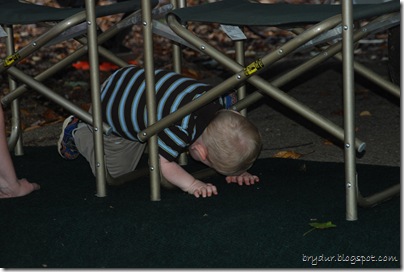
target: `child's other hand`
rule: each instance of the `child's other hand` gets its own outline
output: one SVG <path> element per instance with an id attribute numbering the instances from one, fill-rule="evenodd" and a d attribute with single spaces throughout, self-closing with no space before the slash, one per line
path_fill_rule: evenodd
<path id="1" fill-rule="evenodd" d="M 251 174 L 247 172 L 244 173 L 238 176 L 227 176 L 226 179 L 227 183 L 238 183 L 239 185 L 243 185 L 243 184 L 247 185 L 251 185 L 255 183 L 255 182 L 259 182 L 259 177 Z"/>
<path id="2" fill-rule="evenodd" d="M 198 198 L 201 196 L 204 198 L 209 197 L 213 196 L 211 195 L 216 195 L 218 194 L 216 186 L 213 185 L 209 183 L 205 183 L 196 179 L 195 180 L 187 190 L 188 193 L 193 195 Z"/>

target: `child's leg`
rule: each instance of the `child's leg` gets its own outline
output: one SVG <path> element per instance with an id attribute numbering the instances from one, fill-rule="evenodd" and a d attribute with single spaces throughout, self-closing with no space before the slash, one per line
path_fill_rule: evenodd
<path id="1" fill-rule="evenodd" d="M 142 143 L 134 141 L 130 141 L 114 135 L 104 136 L 104 147 L 106 167 L 110 175 L 114 178 L 132 171 L 135 169 L 144 151 L 146 145 Z M 93 173 L 95 176 L 94 151 L 94 146 L 92 128 L 84 123 L 80 123 L 77 129 L 74 133 L 74 137 L 75 143 L 81 155 L 85 157 L 90 164 Z"/>

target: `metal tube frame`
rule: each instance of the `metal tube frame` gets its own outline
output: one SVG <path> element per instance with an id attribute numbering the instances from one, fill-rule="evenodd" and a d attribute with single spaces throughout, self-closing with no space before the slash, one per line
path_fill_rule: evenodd
<path id="1" fill-rule="evenodd" d="M 343 30 L 342 34 L 343 40 L 342 56 L 337 56 L 342 59 L 343 71 L 343 92 L 344 114 L 344 129 L 345 133 L 344 140 L 345 154 L 344 152 L 345 162 L 345 175 L 346 197 L 346 220 L 355 222 L 358 218 L 358 205 L 365 207 L 371 207 L 389 199 L 400 192 L 400 183 L 392 186 L 380 192 L 365 198 L 360 193 L 358 186 L 358 176 L 356 170 L 356 157 L 354 148 L 352 148 L 355 137 L 355 107 L 354 84 L 354 67 L 355 69 L 353 47 L 354 43 L 353 34 L 353 29 L 352 0 L 342 0 L 342 22 Z M 386 89 L 397 96 L 397 92 L 392 91 L 389 85 L 385 85 Z M 364 69 L 356 64 L 356 68 L 360 71 L 364 71 Z M 376 81 L 378 84 L 380 81 Z M 398 92 L 398 97 L 400 96 Z"/>
<path id="2" fill-rule="evenodd" d="M 22 131 L 20 120 L 19 109 L 19 101 L 14 101 L 11 106 L 12 115 L 11 124 L 11 133 L 8 142 L 8 147 L 10 151 L 14 148 L 14 154 L 19 156 L 24 154 L 22 146 L 22 135 L 21 131 Z M 12 26 L 5 26 L 5 30 L 7 34 L 6 43 L 6 52 L 9 56 L 15 53 L 14 34 Z M 17 87 L 17 83 L 10 77 L 8 77 L 9 85 L 11 91 Z"/>
<path id="3" fill-rule="evenodd" d="M 85 17 L 81 16 L 78 14 L 66 19 L 53 27 L 54 30 L 51 35 L 47 32 L 37 38 L 24 48 L 28 47 L 30 50 L 19 51 L 18 54 L 21 59 L 42 48 L 37 44 L 45 44 L 73 25 L 77 24 L 85 20 Z M 86 54 L 88 49 L 86 40 L 82 38 L 76 39 L 84 45 L 84 46 L 80 48 L 53 66 L 47 69 L 35 77 L 36 80 L 43 81 Z M 101 46 L 98 46 L 99 54 L 121 67 L 122 67 L 128 64 Z M 97 41 L 100 45 L 122 30 L 116 25 L 111 27 L 111 28 L 100 34 Z M 17 92 L 17 94 L 9 95 L 2 99 L 2 103 L 6 105 L 24 92 L 20 89 L 26 88 L 26 86 L 20 86 L 12 93 Z M 122 20 L 128 21 L 140 11 L 138 11 Z M 5 68 L 0 67 L 0 72 L 4 70 Z M 12 65 L 18 63 L 17 59 Z"/>
<path id="4" fill-rule="evenodd" d="M 146 139 L 166 126 L 222 94 L 227 90 L 236 86 L 242 82 L 247 81 L 256 86 L 262 93 L 273 96 L 308 119 L 324 128 L 322 122 L 317 122 L 315 113 L 314 121 L 311 111 L 287 97 L 273 95 L 272 91 L 279 92 L 280 90 L 274 87 L 284 84 L 294 78 L 321 62 L 333 56 L 343 60 L 343 76 L 344 124 L 344 128 L 336 131 L 325 122 L 325 129 L 344 142 L 345 150 L 345 175 L 346 197 L 346 220 L 351 221 L 357 220 L 357 204 L 366 207 L 373 206 L 384 200 L 400 192 L 400 185 L 396 185 L 370 197 L 365 198 L 361 196 L 358 187 L 356 171 L 355 149 L 362 151 L 365 147 L 364 143 L 355 138 L 354 121 L 354 92 L 353 88 L 354 78 L 354 70 L 366 76 L 368 69 L 353 61 L 353 43 L 367 35 L 366 27 L 354 33 L 353 27 L 352 4 L 351 0 L 344 0 L 342 7 L 342 14 L 329 19 L 320 24 L 325 29 L 318 32 L 315 36 L 329 28 L 328 21 L 342 22 L 343 28 L 343 38 L 340 44 L 331 46 L 316 57 L 285 75 L 272 82 L 272 86 L 255 75 L 247 74 L 244 66 L 232 63 L 233 61 L 222 55 L 203 41 L 187 32 L 176 20 L 175 16 L 168 15 L 168 22 L 173 31 L 197 48 L 217 60 L 236 74 L 232 77 L 220 84 L 199 99 L 191 103 L 186 107 L 167 117 L 156 124 L 139 133 L 139 138 Z M 299 47 L 300 41 L 287 43 L 271 55 L 269 54 L 261 60 L 261 64 L 253 63 L 253 69 L 261 65 L 265 66 L 276 61 L 278 58 L 275 54 L 284 56 L 290 52 L 287 44 L 291 44 L 291 50 Z M 238 110 L 245 107 L 258 100 L 263 95 L 257 92 L 252 95 L 248 96 L 235 105 L 234 109 Z M 400 92 L 398 87 L 393 84 L 387 84 L 377 74 L 375 83 L 385 88 L 393 94 L 399 96 Z M 305 36 L 310 30 L 299 35 L 299 40 L 306 40 Z M 344 53 L 341 58 L 341 48 Z M 318 29 L 320 23 L 314 27 Z M 372 22 L 377 24 L 377 19 Z M 331 26 L 337 25 L 331 22 Z M 245 103 L 246 99 L 251 103 Z"/>
<path id="5" fill-rule="evenodd" d="M 278 78 L 272 81 L 271 84 L 274 87 L 278 87 L 286 83 L 307 71 L 311 68 L 332 57 L 342 50 L 341 42 L 331 46 L 315 57 Z M 293 109 L 297 110 L 299 114 L 303 115 L 306 118 L 324 129 L 342 141 L 344 138 L 343 130 L 319 116 L 306 107 L 281 92 L 281 90 L 277 90 L 277 96 L 281 95 L 287 106 L 292 105 Z M 212 56 L 218 61 L 232 71 L 237 72 L 244 67 L 234 65 L 234 61 L 222 55 L 218 52 L 213 56 L 211 51 L 215 50 L 214 48 L 210 48 L 205 42 L 196 37 L 191 37 L 194 35 L 187 35 L 186 30 L 179 28 L 179 24 L 174 18 L 168 17 L 169 24 L 174 31 L 193 45 L 203 47 L 205 52 Z M 368 35 L 368 29 L 376 29 L 375 25 L 380 24 L 380 20 L 386 20 L 385 16 L 381 16 L 355 32 L 355 42 Z M 242 109 L 261 99 L 264 95 L 259 92 L 254 92 L 232 107 L 236 110 Z M 395 93 L 399 92 L 399 88 L 393 84 L 386 81 L 379 76 L 376 76 L 379 82 L 386 86 L 388 85 Z M 355 139 L 355 146 L 358 152 L 362 152 L 365 148 L 366 144 L 358 139 Z M 266 94 L 271 95 L 267 90 L 269 86 L 260 86 L 263 88 L 261 92 L 266 91 Z M 249 82 L 255 85 L 251 80 Z M 394 14 L 390 16 L 395 16 Z M 354 66 L 358 67 L 359 65 Z"/>
<path id="6" fill-rule="evenodd" d="M 204 41 L 190 33 L 178 22 L 175 16 L 169 14 L 167 18 L 168 23 L 172 30 L 182 37 L 188 42 L 194 46 L 215 59 L 232 71 L 236 73 L 236 75 L 216 86 L 198 99 L 192 102 L 186 107 L 182 108 L 166 117 L 162 119 L 159 123 L 149 127 L 143 131 L 138 135 L 139 139 L 146 140 L 148 135 L 152 135 L 163 129 L 166 126 L 176 121 L 183 116 L 204 105 L 219 96 L 224 94 L 228 90 L 237 86 L 241 86 L 246 80 L 266 94 L 271 96 L 282 103 L 321 127 L 343 141 L 343 130 L 339 127 L 280 90 L 265 80 L 254 74 L 246 75 L 243 66 L 232 60 Z M 264 71 L 269 65 L 291 53 L 297 48 L 314 37 L 334 27 L 341 22 L 340 15 L 337 15 L 320 24 L 318 24 L 305 31 L 305 33 L 300 35 L 299 39 L 293 40 L 286 43 L 280 48 L 264 57 L 261 61 L 263 66 L 259 72 Z M 356 146 L 359 152 L 364 151 L 365 145 L 361 140 L 356 140 Z M 241 110 L 238 106 L 244 99 L 232 107 L 235 110 Z M 246 99 L 251 96 L 250 94 Z"/>
<path id="7" fill-rule="evenodd" d="M 336 43 L 323 50 L 318 54 L 316 56 L 297 67 L 284 74 L 271 82 L 272 86 L 279 87 L 296 78 L 301 75 L 305 72 L 332 57 L 338 58 L 340 54 L 337 54 L 341 51 L 342 45 L 341 43 Z M 372 72 L 368 71 L 369 69 L 361 67 L 362 71 L 358 71 L 369 79 L 376 83 L 375 78 L 380 82 L 379 86 L 390 86 L 388 87 L 394 95 L 399 95 L 400 91 L 399 87 L 384 79 L 380 76 L 376 75 Z M 260 100 L 264 96 L 258 92 L 254 92 L 247 97 L 236 105 L 237 107 L 242 108 L 246 107 Z M 367 28 L 368 30 L 369 25 L 375 25 L 379 24 L 380 17 L 370 22 L 365 26 L 355 31 L 354 36 L 354 42 L 358 41 L 364 37 L 368 35 Z M 359 67 L 359 65 L 355 65 L 354 68 Z M 365 74 L 369 72 L 369 77 Z M 369 78 L 370 76 L 374 76 L 374 78 Z M 300 34 L 304 31 L 300 31 L 299 34 Z"/>
<path id="8" fill-rule="evenodd" d="M 144 66 L 145 72 L 146 94 L 147 114 L 148 126 L 155 124 L 157 120 L 156 111 L 155 86 L 154 75 L 154 65 L 153 56 L 154 50 L 153 50 L 151 6 L 149 0 L 142 0 L 141 4 L 142 6 L 142 20 L 144 43 Z M 160 190 L 160 169 L 158 149 L 157 138 L 157 134 L 153 134 L 148 140 L 149 158 L 150 181 L 151 197 L 151 201 L 159 201 L 161 197 Z"/>
<path id="9" fill-rule="evenodd" d="M 51 100 L 77 115 L 81 119 L 94 126 L 95 159 L 96 167 L 96 196 L 101 197 L 106 196 L 106 174 L 103 144 L 103 132 L 110 134 L 110 126 L 102 122 L 101 113 L 100 91 L 98 53 L 119 66 L 124 66 L 128 64 L 98 44 L 103 43 L 121 30 L 122 24 L 129 25 L 130 20 L 140 12 L 138 11 L 134 12 L 126 18 L 121 21 L 121 25 L 115 25 L 97 37 L 97 29 L 95 7 L 95 0 L 86 0 L 86 9 L 56 24 L 49 30 L 35 39 L 27 46 L 16 52 L 14 51 L 13 34 L 12 26 L 7 26 L 4 28 L 8 31 L 7 44 L 7 51 L 8 57 L 1 62 L 0 72 L 6 71 L 9 75 L 9 83 L 11 92 L 3 98 L 1 102 L 5 105 L 12 103 L 12 131 L 8 143 L 9 149 L 14 149 L 17 155 L 23 155 L 19 114 L 17 98 L 26 92 L 29 86 Z M 71 63 L 87 53 L 89 53 L 92 106 L 92 114 L 90 114 L 63 97 L 55 93 L 41 82 L 58 72 Z M 50 43 L 59 36 L 66 30 L 82 22 L 87 23 L 87 28 L 88 38 L 77 38 L 84 46 L 63 60 L 34 77 L 28 76 L 14 66 L 22 59 Z M 12 77 L 22 82 L 23 85 L 18 87 Z"/>
<path id="10" fill-rule="evenodd" d="M 145 66 L 145 73 L 148 73 L 146 81 L 146 85 L 148 116 L 148 120 L 154 120 L 153 123 L 156 123 L 155 100 L 154 72 L 152 32 L 153 30 L 153 21 L 151 17 L 152 12 L 150 7 L 146 4 L 144 7 L 142 4 L 142 21 L 144 38 Z M 159 165 L 158 150 L 158 146 L 154 139 L 149 139 L 148 143 L 150 156 L 149 163 L 149 169 L 137 169 L 117 177 L 112 177 L 107 170 L 107 183 L 114 186 L 118 186 L 145 176 L 149 176 L 150 180 L 151 198 L 152 201 L 158 201 L 161 199 L 160 184 Z M 172 44 L 173 56 L 173 70 L 181 74 L 181 61 L 182 55 L 180 46 L 174 43 Z M 185 5 L 185 1 L 181 0 L 171 0 L 171 5 L 175 8 L 182 7 Z M 181 154 L 180 160 L 180 164 L 183 165 L 187 164 L 186 154 Z"/>
<path id="11" fill-rule="evenodd" d="M 52 101 L 62 106 L 69 111 L 74 113 L 76 115 L 81 119 L 88 123 L 92 124 L 93 119 L 89 113 L 65 98 L 52 91 L 52 90 L 42 83 L 27 75 L 18 69 L 14 67 L 10 67 L 7 72 L 7 73 L 23 83 L 29 86 Z M 103 124 L 103 130 L 109 133 L 110 129 L 109 125 Z"/>
<path id="12" fill-rule="evenodd" d="M 382 88 L 386 91 L 398 98 L 400 98 L 400 87 L 389 81 L 385 79 L 381 76 L 374 72 L 368 68 L 354 60 L 353 65 L 354 71 L 375 84 L 376 84 Z M 343 60 L 342 55 L 340 53 L 333 56 L 337 59 L 341 61 Z"/>
<path id="13" fill-rule="evenodd" d="M 62 96 L 55 93 L 45 85 L 37 83 L 43 81 L 59 72 L 67 66 L 77 60 L 88 52 L 87 38 L 76 38 L 83 46 L 62 60 L 51 67 L 45 70 L 33 78 L 36 82 L 24 77 L 24 73 L 14 68 L 13 73 L 14 77 L 26 83 L 19 86 L 14 85 L 10 85 L 11 92 L 2 98 L 1 103 L 6 106 L 11 103 L 14 105 L 19 102 L 13 101 L 28 91 L 28 86 L 32 87 L 46 97 L 74 114 L 87 123 L 93 124 L 93 120 L 92 115 L 78 107 Z M 85 21 L 85 10 L 64 20 L 53 27 L 51 32 L 46 32 L 34 40 L 22 50 L 18 52 L 21 60 L 41 48 L 41 46 L 51 42 L 62 33 L 73 26 Z M 12 118 L 12 131 L 8 141 L 9 149 L 14 149 L 16 154 L 23 155 L 22 144 L 16 145 L 21 133 L 19 121 L 19 109 L 12 106 L 13 111 Z M 120 23 L 116 24 L 98 36 L 97 43 L 102 44 L 122 30 L 121 24 L 125 26 L 130 25 L 134 17 L 140 13 L 139 10 L 134 12 L 130 15 L 123 19 Z M 127 63 L 103 47 L 99 45 L 98 50 L 100 55 L 119 66 L 124 67 Z M 11 49 L 15 47 L 12 45 L 13 38 L 13 34 L 11 25 L 5 28 L 9 31 L 7 39 L 7 53 L 9 57 L 16 53 Z M 103 127 L 104 133 L 109 134 L 111 127 L 104 122 Z M 19 61 L 18 58 L 8 69 L 15 66 Z M 2 71 L 6 68 L 0 68 Z M 39 86 L 35 88 L 32 86 Z"/>

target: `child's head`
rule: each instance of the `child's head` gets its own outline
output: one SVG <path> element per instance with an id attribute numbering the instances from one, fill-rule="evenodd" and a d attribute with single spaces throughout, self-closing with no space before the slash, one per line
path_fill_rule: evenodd
<path id="1" fill-rule="evenodd" d="M 250 168 L 258 156 L 261 150 L 262 144 L 261 136 L 257 127 L 251 123 L 248 119 L 237 112 L 229 110 L 222 110 L 217 113 L 215 117 L 210 123 L 202 135 L 202 140 L 207 150 L 207 158 L 213 168 L 220 173 L 227 176 L 234 175 L 238 175 L 244 172 Z"/>

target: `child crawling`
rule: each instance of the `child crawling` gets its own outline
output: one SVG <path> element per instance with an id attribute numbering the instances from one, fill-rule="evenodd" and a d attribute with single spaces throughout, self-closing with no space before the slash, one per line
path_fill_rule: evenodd
<path id="1" fill-rule="evenodd" d="M 195 178 L 177 163 L 180 154 L 188 150 L 191 157 L 214 169 L 219 173 L 225 175 L 227 183 L 236 183 L 249 185 L 259 181 L 258 177 L 247 172 L 259 155 L 262 143 L 259 131 L 249 120 L 237 112 L 224 109 L 221 99 L 217 99 L 183 118 L 174 124 L 166 128 L 158 134 L 158 141 L 160 168 L 163 179 L 167 182 L 197 197 L 209 197 L 218 193 L 216 187 L 212 184 L 203 182 Z M 116 177 L 135 170 L 147 144 L 138 141 L 137 134 L 147 127 L 145 84 L 145 76 L 144 69 L 134 66 L 128 66 L 113 73 L 103 84 L 101 88 L 101 99 L 103 120 L 111 126 L 113 133 L 104 136 L 104 147 L 106 167 L 112 177 Z M 199 97 L 209 90 L 211 86 L 169 71 L 155 70 L 156 103 L 157 107 L 157 121 Z M 80 121 L 75 116 L 70 116 L 64 122 L 61 135 L 58 144 L 58 152 L 63 158 L 71 160 L 76 158 L 81 154 L 86 158 L 95 174 L 92 127 Z"/>

